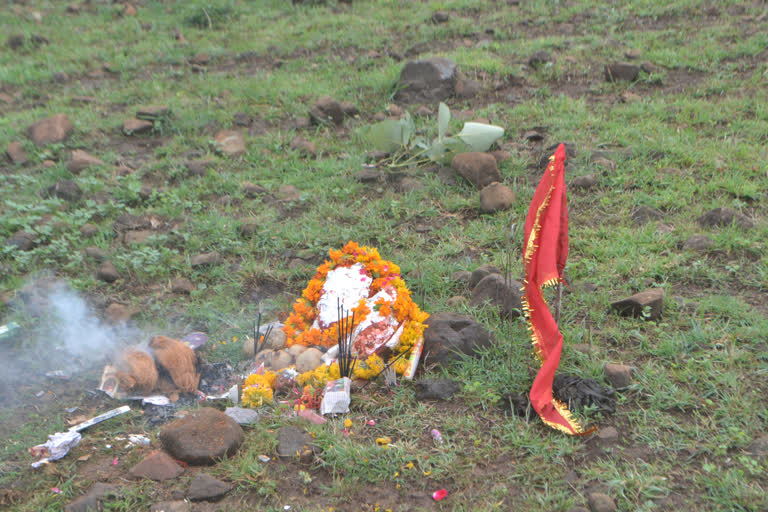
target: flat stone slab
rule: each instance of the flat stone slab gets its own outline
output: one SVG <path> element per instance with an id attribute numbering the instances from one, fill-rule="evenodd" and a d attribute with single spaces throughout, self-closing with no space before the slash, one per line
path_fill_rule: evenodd
<path id="1" fill-rule="evenodd" d="M 217 459 L 234 455 L 244 439 L 243 430 L 237 422 L 219 410 L 205 407 L 193 412 L 187 416 L 171 423 L 162 430 L 159 436 L 164 449 L 177 459 L 195 465 L 210 465 L 215 463 Z"/>
<path id="2" fill-rule="evenodd" d="M 157 481 L 162 481 L 176 478 L 184 472 L 184 469 L 169 456 L 163 452 L 159 451 L 155 451 L 149 455 L 129 470 L 129 474 L 135 478 L 146 478 Z"/>
<path id="3" fill-rule="evenodd" d="M 277 450 L 278 454 L 281 458 L 292 458 L 297 457 L 303 461 L 311 461 L 313 454 L 313 446 L 312 437 L 304 431 L 294 426 L 284 426 L 278 432 L 278 446 Z"/>
<path id="4" fill-rule="evenodd" d="M 231 485 L 216 479 L 210 475 L 203 473 L 198 473 L 191 483 L 187 493 L 187 498 L 193 501 L 207 500 L 212 501 L 220 499 L 231 489 Z"/>

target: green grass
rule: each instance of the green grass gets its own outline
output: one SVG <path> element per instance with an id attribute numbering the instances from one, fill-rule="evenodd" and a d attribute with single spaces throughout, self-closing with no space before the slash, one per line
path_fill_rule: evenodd
<path id="1" fill-rule="evenodd" d="M 38 246 L 26 252 L 0 246 L 0 292 L 15 294 L 33 275 L 52 271 L 89 297 L 135 305 L 139 326 L 173 335 L 204 329 L 214 342 L 203 353 L 210 361 L 240 361 L 242 340 L 260 306 L 271 319 L 288 310 L 328 251 L 352 240 L 377 247 L 384 258 L 398 263 L 416 299 L 426 312 L 449 311 L 448 298 L 470 293 L 450 275 L 486 263 L 503 264 L 509 223 L 519 224 L 512 249 L 518 259 L 524 219 L 538 176 L 542 148 L 566 140 L 579 151 L 568 167 L 568 179 L 594 173 L 598 186 L 569 192 L 571 251 L 562 325 L 566 343 L 561 369 L 602 381 L 605 362 L 632 364 L 637 370 L 612 417 L 576 410 L 585 421 L 619 429 L 618 445 L 562 436 L 539 423 L 506 415 L 499 407 L 504 393 L 526 391 L 536 366 L 522 322 L 504 320 L 491 308 L 457 307 L 489 327 L 498 343 L 480 356 L 431 373 L 461 381 L 462 393 L 449 404 L 418 403 L 409 384 L 390 395 L 372 391 L 355 395 L 351 413 L 354 435 L 343 437 L 339 420 L 309 428 L 321 450 L 314 464 L 257 460 L 260 454 L 274 455 L 276 429 L 292 421 L 273 411 L 234 457 L 210 470 L 235 485 L 221 509 L 377 510 L 553 510 L 585 505 L 587 493 L 600 489 L 613 497 L 620 510 L 766 510 L 766 463 L 745 450 L 768 426 L 765 398 L 768 268 L 765 201 L 768 184 L 768 73 L 763 5 L 738 2 L 561 2 L 481 3 L 465 0 L 410 2 L 379 0 L 304 2 L 230 0 L 139 3 L 137 16 L 121 16 L 122 4 L 83 2 L 80 14 L 66 13 L 66 3 L 48 1 L 0 6 L 0 34 L 22 34 L 28 43 L 16 51 L 0 40 L 0 90 L 12 103 L 0 99 L 0 149 L 20 141 L 31 162 L 19 167 L 0 157 L 0 241 L 21 229 L 35 234 Z M 479 98 L 447 101 L 453 113 L 489 118 L 507 130 L 500 146 L 511 155 L 499 169 L 518 199 L 509 211 L 480 215 L 477 193 L 467 183 L 444 184 L 429 166 L 401 169 L 420 185 L 406 194 L 389 185 L 363 185 L 354 178 L 369 151 L 357 133 L 392 102 L 406 52 L 421 45 L 423 55 L 452 57 L 467 76 L 483 83 Z M 11 505 L 17 511 L 56 510 L 88 489 L 92 479 L 74 459 L 111 436 L 144 428 L 139 415 L 97 427 L 87 443 L 47 472 L 31 472 L 25 450 L 64 426 L 63 404 L 28 407 L 45 381 L 32 375 L 21 401 L 0 414 L 0 491 L 15 490 L 31 498 Z M 656 323 L 618 317 L 609 311 L 610 302 L 652 286 L 666 291 L 664 317 Z M 297 123 L 323 94 L 353 102 L 361 112 L 340 131 Z M 126 482 L 109 510 L 140 510 L 186 487 L 189 477 L 157 488 L 142 482 Z M 236 160 L 216 154 L 212 141 L 217 130 L 235 128 L 235 113 L 245 113 L 264 129 L 247 135 L 248 153 Z M 66 142 L 37 148 L 25 137 L 25 127 L 56 112 L 68 115 L 76 131 Z M 128 137 L 119 132 L 123 121 L 145 104 L 166 104 L 173 112 L 152 135 Z M 166 226 L 141 244 L 123 244 L 113 226 L 118 216 L 125 212 L 157 219 Z M 631 48 L 656 68 L 633 84 L 604 82 L 603 64 L 623 60 Z M 701 227 L 695 219 L 714 207 L 732 207 L 756 221 L 753 229 Z M 81 252 L 90 245 L 105 250 L 123 278 L 112 286 L 94 279 L 97 263 Z M 243 182 L 258 183 L 276 197 L 282 184 L 298 188 L 299 201 L 275 203 L 243 195 Z M 73 179 L 85 192 L 77 203 L 44 197 L 43 191 L 61 179 Z M 65 168 L 72 149 L 85 149 L 106 163 L 74 175 Z M 590 162 L 593 150 L 631 149 L 609 169 Z M 255 284 L 266 278 L 281 284 L 282 292 L 257 302 L 250 298 Z M 663 219 L 636 226 L 629 214 L 641 204 L 662 211 Z M 297 134 L 316 144 L 319 156 L 309 160 L 288 146 Z M 208 268 L 191 268 L 190 257 L 215 249 L 223 262 Z M 686 238 L 705 233 L 715 244 L 703 253 L 682 249 Z M 215 162 L 204 176 L 189 176 L 183 163 L 205 157 Z M 170 281 L 187 276 L 198 288 L 187 297 L 170 293 Z M 525 62 L 538 49 L 550 52 L 555 61 L 534 71 Z M 522 134 L 538 125 L 547 129 L 542 147 L 525 143 Z M 434 137 L 434 118 L 416 119 L 419 133 Z M 203 52 L 212 59 L 201 73 L 188 60 Z M 33 319 L 4 307 L 0 322 Z M 244 237 L 238 228 L 247 221 L 260 225 L 255 237 Z M 450 497 L 438 505 L 428 497 L 444 486 Z M 97 225 L 98 233 L 88 240 L 79 233 L 85 223 Z M 447 23 L 428 22 L 438 9 L 451 12 Z M 429 429 L 440 428 L 447 443 L 435 447 Z M 590 355 L 568 349 L 575 342 L 594 346 Z M 374 445 L 380 435 L 394 439 L 389 451 Z M 619 102 L 624 90 L 640 95 L 638 101 Z M 50 39 L 49 45 L 31 45 L 34 33 Z M 135 170 L 125 177 L 114 172 L 122 163 Z M 127 465 L 142 454 L 120 452 Z M 91 96 L 91 104 L 70 101 L 76 96 Z M 304 264 L 288 266 L 295 254 Z"/>

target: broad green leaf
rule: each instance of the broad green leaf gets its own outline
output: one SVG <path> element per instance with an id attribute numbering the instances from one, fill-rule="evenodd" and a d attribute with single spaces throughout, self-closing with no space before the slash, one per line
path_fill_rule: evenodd
<path id="1" fill-rule="evenodd" d="M 431 146 L 425 153 L 427 157 L 436 162 L 447 164 L 451 161 L 456 154 L 469 151 L 470 149 L 466 143 L 459 139 L 449 137 L 444 139 L 441 141 L 436 139 Z"/>
<path id="2" fill-rule="evenodd" d="M 448 129 L 450 120 L 450 111 L 448 106 L 442 102 L 440 102 L 438 112 L 438 140 L 441 141 L 444 139 Z"/>
<path id="3" fill-rule="evenodd" d="M 415 126 L 414 122 L 412 118 L 408 112 L 406 112 L 404 118 L 400 120 L 402 126 L 401 141 L 402 146 L 407 147 L 415 131 Z"/>
<path id="4" fill-rule="evenodd" d="M 363 137 L 376 150 L 390 152 L 394 151 L 402 147 L 403 133 L 403 125 L 401 121 L 393 120 L 387 120 L 371 125 Z"/>
<path id="5" fill-rule="evenodd" d="M 469 122 L 464 125 L 462 130 L 457 136 L 471 148 L 470 151 L 482 152 L 488 150 L 495 141 L 502 137 L 504 133 L 504 129 L 500 126 Z"/>

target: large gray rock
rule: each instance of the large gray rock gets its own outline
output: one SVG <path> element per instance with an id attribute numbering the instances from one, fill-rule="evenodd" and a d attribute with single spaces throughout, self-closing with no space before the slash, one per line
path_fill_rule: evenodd
<path id="1" fill-rule="evenodd" d="M 83 192 L 79 185 L 72 180 L 66 179 L 62 179 L 47 189 L 47 194 L 53 197 L 57 197 L 66 201 L 74 202 L 79 200 L 82 196 Z"/>
<path id="2" fill-rule="evenodd" d="M 38 146 L 43 146 L 47 144 L 63 142 L 74 132 L 74 127 L 68 117 L 63 114 L 57 114 L 49 118 L 39 121 L 28 128 L 27 133 L 30 139 Z"/>
<path id="3" fill-rule="evenodd" d="M 481 325 L 470 317 L 453 313 L 444 312 L 431 315 L 428 321 L 429 326 L 424 333 L 424 348 L 425 360 L 430 363 L 445 364 L 459 359 L 464 355 L 478 355 L 480 350 L 489 346 L 492 342 L 491 334 Z"/>
<path id="4" fill-rule="evenodd" d="M 398 84 L 399 89 L 396 95 L 397 100 L 405 104 L 413 104 L 417 103 L 432 104 L 442 101 L 454 94 L 456 82 L 458 77 L 458 68 L 455 62 L 446 58 L 433 57 L 426 59 L 412 61 L 407 63 L 401 72 Z"/>
<path id="5" fill-rule="evenodd" d="M 664 294 L 664 290 L 660 288 L 652 288 L 635 294 L 628 298 L 616 301 L 610 306 L 620 314 L 624 316 L 644 317 L 648 320 L 657 320 L 661 317 Z"/>
<path id="6" fill-rule="evenodd" d="M 211 501 L 220 499 L 231 489 L 231 485 L 216 479 L 212 476 L 204 473 L 198 473 L 191 483 L 186 495 L 191 501 L 211 500 Z"/>
<path id="7" fill-rule="evenodd" d="M 743 229 L 750 229 L 754 227 L 754 222 L 744 215 L 728 207 L 722 207 L 708 211 L 697 220 L 702 226 L 728 226 L 732 224 Z"/>
<path id="8" fill-rule="evenodd" d="M 505 283 L 503 275 L 493 273 L 486 276 L 473 288 L 470 300 L 470 305 L 474 307 L 480 306 L 487 302 L 500 307 L 503 313 L 510 318 L 515 318 L 521 315 L 522 308 L 521 299 L 523 295 L 522 289 L 524 285 L 518 281 L 509 279 L 509 283 Z"/>
<path id="9" fill-rule="evenodd" d="M 216 409 L 205 407 L 167 425 L 161 432 L 159 436 L 164 449 L 177 459 L 195 465 L 207 465 L 214 464 L 218 458 L 233 455 L 237 450 L 244 439 L 243 430 L 237 422 L 222 412 Z"/>

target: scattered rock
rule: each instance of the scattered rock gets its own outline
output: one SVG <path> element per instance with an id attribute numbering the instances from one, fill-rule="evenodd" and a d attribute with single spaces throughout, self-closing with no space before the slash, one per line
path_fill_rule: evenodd
<path id="1" fill-rule="evenodd" d="M 619 389 L 624 388 L 630 385 L 633 368 L 629 366 L 621 364 L 607 363 L 604 368 L 604 374 L 609 383 L 615 388 Z"/>
<path id="2" fill-rule="evenodd" d="M 161 502 L 154 504 L 150 507 L 150 512 L 190 512 L 190 505 L 187 501 L 181 500 L 175 501 L 167 501 Z"/>
<path id="3" fill-rule="evenodd" d="M 247 357 L 250 350 L 251 356 L 255 356 L 254 361 L 258 364 L 263 363 L 265 367 L 272 368 L 275 351 L 265 348 L 261 349 L 258 353 L 255 353 L 255 343 L 249 339 L 244 344 L 243 349 Z"/>
<path id="4" fill-rule="evenodd" d="M 414 115 L 420 117 L 428 117 L 433 115 L 433 111 L 429 108 L 423 105 L 421 105 L 415 110 Z"/>
<path id="5" fill-rule="evenodd" d="M 108 283 L 112 283 L 116 281 L 120 276 L 114 264 L 109 261 L 105 261 L 102 265 L 98 270 L 96 274 L 96 278 L 100 280 Z"/>
<path id="6" fill-rule="evenodd" d="M 492 213 L 498 211 L 509 209 L 515 201 L 515 195 L 511 188 L 503 184 L 497 182 L 493 182 L 481 190 L 480 194 L 481 210 L 486 213 Z"/>
<path id="7" fill-rule="evenodd" d="M 464 99 L 470 99 L 475 97 L 480 92 L 481 88 L 481 83 L 477 80 L 465 78 L 461 78 L 456 82 L 455 87 L 455 93 L 457 97 Z"/>
<path id="8" fill-rule="evenodd" d="M 489 153 L 475 152 L 457 154 L 452 160 L 451 167 L 458 173 L 480 190 L 494 182 L 501 182 L 502 179 L 497 164 L 496 159 Z"/>
<path id="9" fill-rule="evenodd" d="M 493 305 L 501 307 L 502 312 L 509 318 L 515 318 L 521 315 L 522 309 L 521 299 L 523 294 L 521 290 L 523 287 L 522 283 L 515 280 L 510 280 L 508 285 L 505 284 L 504 277 L 499 274 L 489 274 L 480 281 L 472 290 L 470 301 L 470 305 L 474 307 L 480 306 L 489 301 Z"/>
<path id="10" fill-rule="evenodd" d="M 763 434 L 759 437 L 753 440 L 747 448 L 747 452 L 761 460 L 768 458 L 768 435 Z"/>
<path id="11" fill-rule="evenodd" d="M 212 265 L 217 264 L 220 260 L 220 256 L 218 252 L 214 251 L 205 253 L 194 256 L 190 259 L 190 265 L 194 268 L 208 265 Z"/>
<path id="12" fill-rule="evenodd" d="M 283 350 L 278 350 L 273 354 L 272 365 L 272 370 L 280 370 L 291 366 L 294 362 L 293 358 L 287 351 Z"/>
<path id="13" fill-rule="evenodd" d="M 77 149 L 72 151 L 70 161 L 67 165 L 67 169 L 72 173 L 76 174 L 89 167 L 92 166 L 104 165 L 104 162 L 97 158 L 82 150 Z"/>
<path id="14" fill-rule="evenodd" d="M 121 213 L 114 222 L 114 228 L 117 232 L 131 230 L 149 229 L 151 226 L 151 222 L 146 218 L 127 213 Z"/>
<path id="15" fill-rule="evenodd" d="M 90 246 L 92 247 L 87 247 L 83 249 L 84 254 L 89 257 L 97 261 L 104 261 L 108 258 L 108 254 L 103 249 L 96 247 Z"/>
<path id="16" fill-rule="evenodd" d="M 208 160 L 202 159 L 204 160 L 195 160 L 187 161 L 183 164 L 190 176 L 202 176 L 206 174 L 207 169 L 213 166 L 215 162 Z"/>
<path id="17" fill-rule="evenodd" d="M 642 54 L 641 50 L 637 49 L 629 49 L 625 51 L 624 56 L 625 58 L 633 60 L 639 59 L 642 55 Z"/>
<path id="18" fill-rule="evenodd" d="M 246 145 L 244 135 L 242 131 L 229 130 L 225 130 L 217 133 L 215 137 L 215 144 L 216 150 L 230 156 L 240 156 L 246 153 Z"/>
<path id="19" fill-rule="evenodd" d="M 210 475 L 203 473 L 198 473 L 191 483 L 187 493 L 187 498 L 193 501 L 199 501 L 203 500 L 214 501 L 220 499 L 231 489 L 231 485 L 216 479 Z"/>
<path id="20" fill-rule="evenodd" d="M 615 63 L 604 66 L 604 73 L 606 81 L 612 82 L 623 81 L 635 81 L 639 76 L 641 69 L 640 67 L 632 64 L 624 63 Z"/>
<path id="21" fill-rule="evenodd" d="M 85 223 L 80 229 L 81 236 L 85 238 L 90 238 L 94 236 L 99 233 L 99 229 L 96 225 L 89 223 Z"/>
<path id="22" fill-rule="evenodd" d="M 57 114 L 49 118 L 39 121 L 28 128 L 27 133 L 28 137 L 38 146 L 43 146 L 47 144 L 64 142 L 74 131 L 74 127 L 68 117 L 63 114 Z"/>
<path id="23" fill-rule="evenodd" d="M 443 11 L 435 11 L 430 18 L 433 23 L 444 23 L 450 21 L 450 13 Z"/>
<path id="24" fill-rule="evenodd" d="M 597 438 L 604 442 L 613 442 L 618 441 L 619 435 L 617 429 L 611 426 L 600 427 L 596 434 Z"/>
<path id="25" fill-rule="evenodd" d="M 344 101 L 340 103 L 340 105 L 342 110 L 345 116 L 349 117 L 353 117 L 359 115 L 359 110 L 354 103 L 348 101 Z"/>
<path id="26" fill-rule="evenodd" d="M 144 243 L 147 239 L 155 234 L 152 230 L 136 230 L 126 232 L 123 236 L 124 243 L 132 245 Z"/>
<path id="27" fill-rule="evenodd" d="M 464 305 L 468 302 L 467 298 L 463 296 L 453 296 L 446 300 L 446 305 L 451 308 L 459 308 Z"/>
<path id="28" fill-rule="evenodd" d="M 274 350 L 279 350 L 284 349 L 287 341 L 287 337 L 285 333 L 281 328 L 275 327 L 270 331 L 269 335 L 265 340 L 265 347 Z"/>
<path id="29" fill-rule="evenodd" d="M 441 312 L 430 316 L 429 326 L 424 333 L 424 348 L 425 360 L 431 363 L 444 364 L 461 358 L 463 354 L 473 356 L 478 354 L 480 350 L 489 346 L 492 342 L 491 334 L 481 325 L 468 316 L 445 312 Z"/>
<path id="30" fill-rule="evenodd" d="M 701 251 L 705 251 L 709 249 L 714 246 L 714 241 L 709 237 L 705 235 L 693 235 L 687 239 L 684 244 L 684 249 L 689 250 Z"/>
<path id="31" fill-rule="evenodd" d="M 451 276 L 451 280 L 466 286 L 469 284 L 472 274 L 471 272 L 467 271 L 456 271 Z"/>
<path id="32" fill-rule="evenodd" d="M 659 72 L 659 68 L 653 64 L 649 61 L 643 61 L 640 66 L 641 70 L 646 73 L 649 74 L 655 73 Z"/>
<path id="33" fill-rule="evenodd" d="M 312 157 L 316 156 L 316 149 L 314 143 L 307 140 L 300 136 L 295 136 L 291 141 L 289 147 L 294 150 L 305 155 Z"/>
<path id="34" fill-rule="evenodd" d="M 722 207 L 708 211 L 698 219 L 699 224 L 712 227 L 717 226 L 729 226 L 733 224 L 742 229 L 750 229 L 754 227 L 753 221 L 744 215 L 728 207 Z"/>
<path id="35" fill-rule="evenodd" d="M 28 157 L 22 146 L 20 142 L 10 142 L 7 147 L 6 152 L 7 156 L 11 162 L 17 165 L 22 165 L 28 162 Z"/>
<path id="36" fill-rule="evenodd" d="M 172 281 L 171 286 L 171 290 L 173 293 L 184 294 L 189 294 L 196 289 L 195 285 L 187 278 L 177 278 Z"/>
<path id="37" fill-rule="evenodd" d="M 294 202 L 300 200 L 300 193 L 297 187 L 293 185 L 282 185 L 278 187 L 277 196 L 281 201 Z"/>
<path id="38" fill-rule="evenodd" d="M 287 352 L 293 357 L 296 358 L 302 353 L 308 349 L 309 348 L 303 345 L 291 345 L 293 346 L 287 348 Z"/>
<path id="39" fill-rule="evenodd" d="M 245 197 L 250 199 L 254 199 L 258 197 L 267 193 L 266 188 L 260 185 L 249 182 L 244 182 L 242 185 L 242 190 Z"/>
<path id="40" fill-rule="evenodd" d="M 147 120 L 131 118 L 124 121 L 123 123 L 122 130 L 125 135 L 135 135 L 148 134 L 153 130 L 154 126 L 152 122 Z"/>
<path id="41" fill-rule="evenodd" d="M 116 303 L 110 303 L 105 310 L 105 316 L 108 322 L 112 324 L 118 324 L 125 323 L 138 313 L 136 309 L 128 307 L 122 304 Z"/>
<path id="42" fill-rule="evenodd" d="M 615 512 L 617 509 L 614 500 L 604 493 L 590 493 L 588 496 L 588 504 L 591 512 Z"/>
<path id="43" fill-rule="evenodd" d="M 207 53 L 200 53 L 189 59 L 189 63 L 202 66 L 209 65 L 211 58 Z"/>
<path id="44" fill-rule="evenodd" d="M 227 407 L 225 410 L 225 414 L 241 425 L 249 425 L 257 423 L 261 417 L 261 413 L 253 409 L 237 407 Z"/>
<path id="45" fill-rule="evenodd" d="M 93 512 L 98 510 L 102 510 L 102 503 L 108 499 L 117 495 L 119 491 L 119 487 L 115 485 L 111 485 L 102 483 L 94 483 L 86 494 L 68 504 L 64 508 L 64 512 Z"/>
<path id="46" fill-rule="evenodd" d="M 340 125 L 343 123 L 344 115 L 344 111 L 340 103 L 334 99 L 328 96 L 323 96 L 314 103 L 310 109 L 309 113 L 311 122 L 317 124 L 331 123 L 336 125 Z"/>
<path id="47" fill-rule="evenodd" d="M 317 368 L 322 362 L 321 358 L 323 354 L 321 351 L 315 348 L 311 347 L 301 353 L 296 359 L 296 369 L 300 374 Z"/>
<path id="48" fill-rule="evenodd" d="M 416 399 L 421 401 L 428 400 L 450 400 L 460 389 L 460 385 L 455 381 L 447 379 L 423 379 L 416 382 Z"/>
<path id="49" fill-rule="evenodd" d="M 12 246 L 22 251 L 29 251 L 35 247 L 35 238 L 34 234 L 27 232 L 23 230 L 19 230 L 5 240 L 5 246 Z"/>
<path id="50" fill-rule="evenodd" d="M 262 226 L 258 223 L 246 221 L 239 225 L 237 229 L 241 236 L 247 238 L 251 238 L 257 235 L 260 231 Z"/>
<path id="51" fill-rule="evenodd" d="M 548 51 L 540 50 L 533 53 L 529 58 L 527 62 L 528 66 L 535 69 L 554 61 L 553 60 L 552 56 Z"/>
<path id="52" fill-rule="evenodd" d="M 138 119 L 150 121 L 154 121 L 159 119 L 170 115 L 170 107 L 163 105 L 151 105 L 147 106 L 141 107 L 137 110 L 136 117 Z"/>
<path id="53" fill-rule="evenodd" d="M 123 7 L 121 14 L 122 16 L 127 17 L 135 16 L 137 13 L 137 9 L 132 5 L 128 3 L 126 3 Z"/>
<path id="54" fill-rule="evenodd" d="M 162 481 L 176 478 L 184 472 L 184 468 L 175 462 L 172 458 L 162 451 L 154 451 L 129 470 L 129 475 L 135 478 L 145 478 L 157 481 Z"/>
<path id="55" fill-rule="evenodd" d="M 623 103 L 632 103 L 640 101 L 642 99 L 640 95 L 631 91 L 624 91 L 619 95 L 619 100 Z"/>
<path id="56" fill-rule="evenodd" d="M 579 176 L 574 178 L 571 182 L 570 186 L 575 189 L 582 189 L 587 190 L 597 185 L 598 181 L 593 173 L 587 175 Z"/>
<path id="57" fill-rule="evenodd" d="M 494 265 L 490 264 L 483 264 L 474 270 L 470 275 L 468 284 L 470 289 L 474 289 L 474 288 L 482 279 L 491 274 L 501 274 L 501 270 Z"/>
<path id="58" fill-rule="evenodd" d="M 8 47 L 15 51 L 16 51 L 24 47 L 25 41 L 25 36 L 22 34 L 13 34 L 8 37 L 7 41 Z"/>
<path id="59" fill-rule="evenodd" d="M 311 462 L 314 456 L 314 446 L 311 436 L 299 428 L 292 426 L 284 426 L 279 429 L 277 436 L 278 441 L 277 454 L 282 458 L 293 458 L 297 457 L 303 462 Z"/>
<path id="60" fill-rule="evenodd" d="M 639 226 L 651 221 L 662 219 L 664 215 L 661 211 L 645 205 L 641 205 L 630 212 L 630 216 L 634 224 Z"/>
<path id="61" fill-rule="evenodd" d="M 449 59 L 436 57 L 420 60 L 410 61 L 402 69 L 398 83 L 397 99 L 405 104 L 434 104 L 451 96 L 454 92 L 458 74 L 458 68 L 455 62 Z"/>
<path id="62" fill-rule="evenodd" d="M 648 320 L 657 320 L 661 317 L 664 294 L 663 288 L 652 288 L 635 294 L 628 298 L 613 302 L 610 306 L 619 313 L 624 316 L 644 317 Z"/>
<path id="63" fill-rule="evenodd" d="M 207 465 L 214 464 L 218 458 L 234 455 L 244 438 L 243 430 L 234 420 L 219 410 L 208 407 L 203 407 L 164 427 L 159 436 L 164 449 L 177 459 L 195 465 Z"/>
<path id="64" fill-rule="evenodd" d="M 73 202 L 78 201 L 82 196 L 83 192 L 79 185 L 72 180 L 64 179 L 49 187 L 46 192 L 50 196 L 57 197 L 66 201 Z M 81 232 L 82 234 L 82 227 Z"/>

